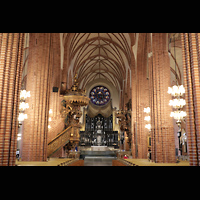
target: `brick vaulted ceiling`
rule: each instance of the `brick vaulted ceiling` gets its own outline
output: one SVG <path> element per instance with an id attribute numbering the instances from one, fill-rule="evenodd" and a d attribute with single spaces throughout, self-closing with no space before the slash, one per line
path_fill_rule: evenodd
<path id="1" fill-rule="evenodd" d="M 64 48 L 67 48 L 67 53 L 69 70 L 68 71 L 72 70 L 74 76 L 77 72 L 80 82 L 81 88 L 85 88 L 88 83 L 96 79 L 105 79 L 112 83 L 118 90 L 123 89 L 123 80 L 125 80 L 128 69 L 130 69 L 131 65 L 131 60 L 132 56 L 131 47 L 135 41 L 135 35 L 127 33 L 70 33 L 66 33 L 62 35 L 63 44 Z"/>

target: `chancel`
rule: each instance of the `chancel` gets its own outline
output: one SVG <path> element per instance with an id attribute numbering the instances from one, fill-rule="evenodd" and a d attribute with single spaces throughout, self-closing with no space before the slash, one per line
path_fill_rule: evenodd
<path id="1" fill-rule="evenodd" d="M 80 145 L 85 146 L 95 145 L 100 146 L 105 146 L 103 145 L 112 146 L 116 146 L 117 148 L 118 140 L 118 131 L 113 131 L 112 122 L 112 114 L 110 117 L 106 118 L 104 118 L 100 113 L 99 115 L 93 118 L 91 118 L 88 116 L 86 116 L 86 131 L 81 131 L 80 134 Z"/>
<path id="2" fill-rule="evenodd" d="M 199 151 L 200 145 L 200 125 L 199 121 L 200 109 L 198 105 L 200 98 L 199 88 L 200 84 L 200 61 L 199 44 L 200 33 L 0 33 L 0 127 L 0 166 L 7 166 L 124 166 L 200 166 L 200 155 Z"/>

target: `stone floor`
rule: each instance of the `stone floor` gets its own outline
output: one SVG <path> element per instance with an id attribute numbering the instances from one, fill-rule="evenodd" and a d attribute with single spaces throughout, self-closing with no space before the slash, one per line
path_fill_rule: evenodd
<path id="1" fill-rule="evenodd" d="M 112 166 L 112 160 L 116 158 L 113 157 L 102 157 L 104 156 L 100 157 L 101 156 L 96 157 L 92 157 L 86 156 L 84 160 L 84 166 Z"/>

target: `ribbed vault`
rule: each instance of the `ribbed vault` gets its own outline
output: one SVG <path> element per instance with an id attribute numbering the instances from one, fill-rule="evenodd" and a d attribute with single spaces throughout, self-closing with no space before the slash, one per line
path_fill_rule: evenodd
<path id="1" fill-rule="evenodd" d="M 69 34 L 63 34 L 63 38 L 65 48 L 68 48 L 67 52 L 68 54 L 68 59 L 69 71 L 73 71 L 73 74 L 78 74 L 78 78 L 80 82 L 80 87 L 85 88 L 88 83 L 96 79 L 105 79 L 112 83 L 118 90 L 118 91 L 123 89 L 123 80 L 125 80 L 127 72 L 131 65 L 131 59 L 132 55 L 131 50 L 131 46 L 134 42 L 134 35 L 126 33 L 73 33 Z"/>

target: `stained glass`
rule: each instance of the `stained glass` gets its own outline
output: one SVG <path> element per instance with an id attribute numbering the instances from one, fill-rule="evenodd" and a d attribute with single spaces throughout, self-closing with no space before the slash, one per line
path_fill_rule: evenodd
<path id="1" fill-rule="evenodd" d="M 91 100 L 91 101 L 93 104 L 101 106 L 107 104 L 110 99 L 110 92 L 106 87 L 102 86 L 97 86 L 93 88 L 90 92 L 89 96 Z"/>

